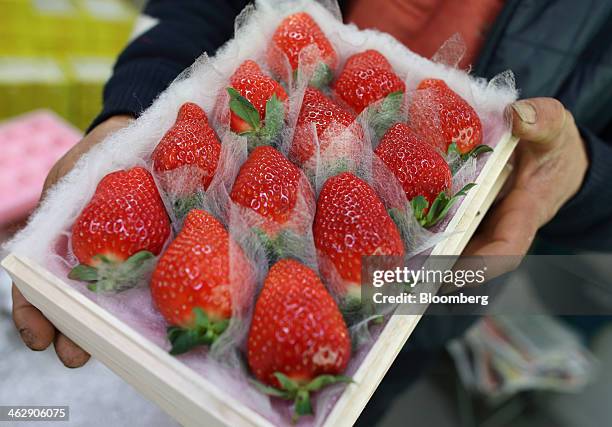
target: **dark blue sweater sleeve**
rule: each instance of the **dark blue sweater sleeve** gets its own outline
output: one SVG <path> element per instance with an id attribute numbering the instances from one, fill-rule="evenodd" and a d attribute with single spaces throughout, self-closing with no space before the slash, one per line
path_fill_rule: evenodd
<path id="1" fill-rule="evenodd" d="M 590 164 L 581 189 L 571 200 L 566 203 L 552 220 L 540 230 L 539 236 L 552 243 L 577 250 L 602 251 L 608 252 L 612 250 L 612 190 L 610 186 L 612 182 L 612 143 L 582 127 L 580 131 L 587 149 Z"/>
<path id="2" fill-rule="evenodd" d="M 103 97 L 103 110 L 91 125 L 90 129 L 110 117 L 120 114 L 137 116 L 152 104 L 155 98 L 184 70 L 188 67 L 204 52 L 213 55 L 217 49 L 233 36 L 235 18 L 249 2 L 248 0 L 148 0 L 143 13 L 159 21 L 156 25 L 133 40 L 121 54 L 115 64 L 112 76 L 105 86 Z"/>

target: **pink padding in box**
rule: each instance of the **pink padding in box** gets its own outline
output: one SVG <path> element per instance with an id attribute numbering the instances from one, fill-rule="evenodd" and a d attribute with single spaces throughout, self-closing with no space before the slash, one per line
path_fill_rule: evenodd
<path id="1" fill-rule="evenodd" d="M 51 167 L 60 157 L 80 140 L 81 133 L 55 114 L 49 111 L 42 110 L 25 114 L 0 124 L 0 146 L 1 150 L 0 161 L 0 226 L 23 217 L 35 206 L 40 196 L 44 181 Z"/>

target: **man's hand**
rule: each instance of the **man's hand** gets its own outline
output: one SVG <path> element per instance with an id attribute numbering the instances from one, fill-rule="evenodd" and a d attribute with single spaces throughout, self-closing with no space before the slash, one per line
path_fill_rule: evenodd
<path id="1" fill-rule="evenodd" d="M 489 267 L 488 276 L 493 277 L 515 269 L 532 244 L 537 230 L 552 219 L 564 203 L 577 193 L 581 186 L 588 167 L 587 153 L 571 113 L 565 109 L 558 100 L 550 98 L 534 98 L 515 102 L 511 107 L 513 134 L 520 138 L 514 157 L 514 170 L 505 195 L 490 211 L 464 251 L 463 255 L 488 256 L 506 256 Z"/>
<path id="2" fill-rule="evenodd" d="M 80 367 L 86 363 L 90 356 L 73 342 L 59 331 L 44 317 L 42 313 L 25 299 L 14 284 L 12 289 L 13 307 L 13 319 L 22 339 L 27 346 L 33 350 L 40 351 L 46 349 L 53 341 L 56 353 L 65 366 L 72 368 Z M 102 123 L 94 129 L 60 159 L 50 170 L 43 187 L 43 197 L 47 190 L 52 186 L 62 177 L 71 170 L 78 159 L 95 145 L 102 141 L 107 135 L 128 125 L 132 117 L 127 116 L 115 116 Z"/>

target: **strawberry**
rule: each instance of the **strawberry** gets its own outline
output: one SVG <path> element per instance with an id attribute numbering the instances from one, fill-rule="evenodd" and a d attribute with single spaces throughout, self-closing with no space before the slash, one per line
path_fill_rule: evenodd
<path id="1" fill-rule="evenodd" d="M 207 189 L 215 173 L 220 155 L 221 144 L 214 130 L 210 125 L 206 114 L 203 109 L 193 103 L 185 103 L 180 107 L 175 124 L 164 135 L 156 147 L 152 155 L 154 170 L 158 172 L 170 171 L 184 166 L 195 165 L 201 172 L 201 183 L 204 189 Z"/>
<path id="2" fill-rule="evenodd" d="M 465 187 L 453 197 L 449 198 L 447 194 L 451 190 L 452 176 L 450 168 L 446 161 L 438 151 L 419 136 L 407 125 L 403 123 L 397 123 L 386 132 L 375 151 L 376 155 L 383 161 L 400 182 L 408 200 L 412 202 L 412 207 L 415 215 L 420 224 L 426 227 L 432 226 L 441 220 L 460 196 L 464 195 L 471 186 Z"/>
<path id="3" fill-rule="evenodd" d="M 105 291 L 120 290 L 133 284 L 142 276 L 146 261 L 160 253 L 170 233 L 170 222 L 163 203 L 150 173 L 142 167 L 135 167 L 128 170 L 115 171 L 105 176 L 99 183 L 92 198 L 80 214 L 73 225 L 71 243 L 73 252 L 80 264 L 69 273 L 69 279 L 92 282 L 88 289 Z"/>
<path id="4" fill-rule="evenodd" d="M 248 338 L 247 359 L 249 368 L 261 383 L 259 389 L 274 396 L 294 400 L 296 417 L 312 413 L 309 396 L 309 392 L 318 390 L 327 385 L 339 382 L 351 382 L 349 378 L 340 375 L 345 369 L 350 358 L 351 344 L 347 327 L 335 302 L 313 270 L 294 260 L 282 259 L 270 269 L 256 303 Z"/>
<path id="5" fill-rule="evenodd" d="M 198 345 L 205 345 L 213 343 L 229 324 L 233 308 L 243 295 L 243 289 L 233 291 L 230 279 L 230 248 L 232 260 L 232 273 L 246 277 L 249 267 L 243 252 L 239 247 L 231 242 L 229 234 L 222 224 L 210 214 L 202 210 L 194 209 L 186 216 L 183 228 L 161 257 L 153 273 L 150 285 L 153 300 L 158 310 L 171 326 L 168 330 L 168 337 L 172 345 L 171 354 L 183 353 Z M 243 280 L 236 281 L 243 286 Z"/>
<path id="6" fill-rule="evenodd" d="M 264 221 L 253 223 L 254 229 L 272 259 L 276 259 L 282 256 L 288 244 L 300 238 L 296 234 L 303 236 L 311 225 L 312 217 L 306 213 L 309 206 L 314 208 L 314 195 L 309 183 L 299 168 L 285 158 L 280 152 L 269 146 L 260 146 L 255 148 L 240 169 L 232 189 L 230 196 L 235 203 L 260 215 Z"/>
<path id="7" fill-rule="evenodd" d="M 424 79 L 419 85 L 410 108 L 410 124 L 412 128 L 430 143 L 446 154 L 450 149 L 458 151 L 464 158 L 471 155 L 475 155 L 492 150 L 488 147 L 482 145 L 482 124 L 476 112 L 467 102 L 451 89 L 447 85 L 443 80 L 435 79 Z"/>
<path id="8" fill-rule="evenodd" d="M 294 74 L 298 70 L 300 52 L 308 46 L 314 45 L 318 48 L 320 61 L 317 65 L 310 83 L 316 87 L 321 87 L 329 83 L 333 76 L 332 70 L 337 66 L 337 55 L 332 45 L 318 25 L 309 14 L 301 12 L 286 17 L 279 25 L 275 31 L 267 53 L 267 60 L 269 68 L 278 76 L 285 76 L 286 72 L 285 59 L 286 57 Z"/>
<path id="9" fill-rule="evenodd" d="M 361 286 L 361 257 L 372 255 L 404 255 L 404 248 L 398 229 L 388 214 L 384 205 L 375 192 L 367 183 L 350 173 L 345 172 L 328 179 L 322 187 L 319 197 L 313 226 L 314 242 L 319 254 L 322 272 L 325 278 L 336 287 L 349 305 L 359 302 Z M 334 270 L 343 282 L 336 286 Z"/>
<path id="10" fill-rule="evenodd" d="M 247 60 L 241 64 L 232 76 L 230 80 L 231 87 L 227 88 L 230 98 L 230 126 L 235 133 L 258 137 L 268 142 L 276 137 L 280 131 L 284 120 L 285 112 L 285 103 L 287 99 L 287 94 L 281 85 L 273 79 L 265 75 L 257 63 L 251 60 Z"/>
<path id="11" fill-rule="evenodd" d="M 405 84 L 394 72 L 390 64 L 382 54 L 374 50 L 367 50 L 349 57 L 333 88 L 338 97 L 358 113 L 374 102 L 391 95 L 390 103 L 396 105 L 401 98 L 400 94 L 405 92 Z"/>
<path id="12" fill-rule="evenodd" d="M 307 188 L 307 194 L 310 198 L 314 197 L 308 183 L 299 168 L 285 158 L 280 152 L 269 146 L 261 146 L 254 149 L 239 171 L 231 192 L 231 197 L 234 202 L 244 207 L 251 209 L 260 215 L 278 224 L 284 224 L 291 219 L 292 214 L 298 200 L 300 189 Z"/>
<path id="13" fill-rule="evenodd" d="M 419 195 L 424 196 L 431 204 L 439 193 L 448 191 L 452 183 L 452 177 L 450 169 L 443 156 L 430 145 L 419 137 L 409 126 L 403 123 L 397 123 L 386 132 L 375 150 L 375 154 L 381 159 L 399 180 L 409 201 Z"/>
<path id="14" fill-rule="evenodd" d="M 213 178 L 220 156 L 221 144 L 214 130 L 210 125 L 206 114 L 202 108 L 193 103 L 185 103 L 180 107 L 175 124 L 164 135 L 152 153 L 153 167 L 159 178 L 163 189 L 173 201 L 174 211 L 177 218 L 182 219 L 188 211 L 202 204 L 202 191 L 207 189 Z"/>
<path id="15" fill-rule="evenodd" d="M 335 131 L 337 126 L 345 128 L 352 124 L 355 120 L 354 114 L 344 109 L 327 98 L 321 91 L 311 88 L 307 88 L 305 92 L 301 109 L 298 118 L 292 145 L 289 154 L 289 158 L 296 162 L 298 165 L 302 165 L 314 155 L 315 149 L 311 127 L 314 124 L 317 136 L 320 142 L 320 151 L 323 152 L 329 144 L 329 137 L 334 135 L 326 135 L 326 130 L 328 129 Z M 332 123 L 336 124 L 331 128 Z"/>

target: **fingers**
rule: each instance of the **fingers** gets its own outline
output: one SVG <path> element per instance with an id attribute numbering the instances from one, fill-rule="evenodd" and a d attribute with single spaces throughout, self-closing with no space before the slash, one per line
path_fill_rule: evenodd
<path id="1" fill-rule="evenodd" d="M 523 256 L 528 252 L 538 228 L 538 218 L 529 207 L 537 202 L 532 194 L 522 189 L 513 189 L 498 205 L 493 207 L 481 226 L 464 251 L 462 256 L 482 256 L 487 267 L 487 280 L 515 269 L 519 264 Z"/>
<path id="2" fill-rule="evenodd" d="M 77 368 L 82 366 L 90 359 L 90 355 L 82 349 L 66 336 L 60 333 L 58 333 L 55 339 L 54 344 L 55 350 L 60 361 L 68 368 Z"/>
<path id="3" fill-rule="evenodd" d="M 61 333 L 57 333 L 54 327 L 42 314 L 38 309 L 33 306 L 26 300 L 18 289 L 13 285 L 12 291 L 13 301 L 13 319 L 23 341 L 30 349 L 38 351 L 44 350 L 53 342 L 58 357 L 66 367 L 73 368 L 81 367 L 89 360 L 90 356 L 72 341 Z"/>
<path id="4" fill-rule="evenodd" d="M 55 335 L 55 328 L 43 315 L 38 309 L 33 306 L 26 300 L 18 289 L 13 285 L 12 289 L 13 307 L 13 319 L 16 327 L 23 341 L 30 349 L 38 351 L 44 350 L 53 342 Z"/>
<path id="5" fill-rule="evenodd" d="M 568 119 L 571 115 L 567 113 L 563 105 L 557 100 L 553 98 L 530 98 L 532 99 L 520 100 L 511 105 L 512 117 L 513 134 L 523 140 L 532 142 L 545 143 L 553 142 L 557 138 L 564 128 Z"/>
<path id="6" fill-rule="evenodd" d="M 48 189 L 52 187 L 55 183 L 70 171 L 83 154 L 87 153 L 91 148 L 104 140 L 110 134 L 128 126 L 134 118 L 126 115 L 118 115 L 110 118 L 96 127 L 77 144 L 62 156 L 50 170 L 44 184 L 42 194 L 45 195 Z"/>

